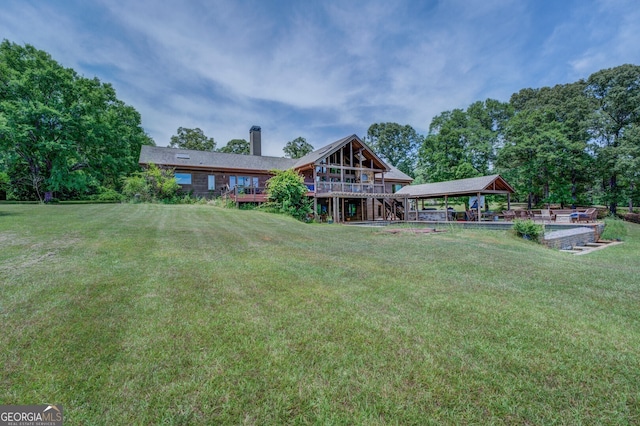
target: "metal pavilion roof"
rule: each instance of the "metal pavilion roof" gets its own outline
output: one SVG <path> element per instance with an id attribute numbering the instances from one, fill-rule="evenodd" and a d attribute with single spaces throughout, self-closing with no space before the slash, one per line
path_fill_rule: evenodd
<path id="1" fill-rule="evenodd" d="M 438 198 L 448 196 L 470 196 L 480 194 L 508 194 L 516 192 L 499 174 L 494 175 L 449 181 L 406 186 L 395 193 L 399 195 L 405 195 L 411 198 Z"/>

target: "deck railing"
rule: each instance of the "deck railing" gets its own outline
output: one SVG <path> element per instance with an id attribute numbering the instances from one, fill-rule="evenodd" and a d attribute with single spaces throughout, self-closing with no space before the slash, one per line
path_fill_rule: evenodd
<path id="1" fill-rule="evenodd" d="M 354 193 L 384 193 L 385 189 L 384 185 L 380 184 L 355 183 L 335 182 L 319 182 L 315 184 L 311 183 L 305 183 L 309 191 L 308 195 L 337 192 Z M 256 202 L 265 201 L 266 197 L 266 187 L 239 187 L 237 186 L 222 193 L 224 196 L 228 196 L 237 201 L 251 201 L 255 200 Z"/>
<path id="2" fill-rule="evenodd" d="M 364 193 L 384 193 L 384 185 L 380 184 L 362 183 L 331 182 L 317 182 L 315 185 L 315 192 L 318 193 L 343 192 Z M 314 184 L 306 184 L 313 191 Z"/>

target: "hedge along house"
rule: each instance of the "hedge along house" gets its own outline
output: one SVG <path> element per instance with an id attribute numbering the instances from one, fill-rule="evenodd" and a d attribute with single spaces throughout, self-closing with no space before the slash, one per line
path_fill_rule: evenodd
<path id="1" fill-rule="evenodd" d="M 413 179 L 382 160 L 356 135 L 346 137 L 310 153 L 299 159 L 261 156 L 261 128 L 254 125 L 250 131 L 250 145 L 251 155 L 232 154 L 149 146 L 142 146 L 139 162 L 143 167 L 154 163 L 160 167 L 173 169 L 177 180 L 184 190 L 194 195 L 208 198 L 228 195 L 237 203 L 260 203 L 266 201 L 265 186 L 268 179 L 273 176 L 272 171 L 293 169 L 301 174 L 308 189 L 307 195 L 313 199 L 315 211 L 321 218 L 336 221 L 405 220 L 404 207 L 407 203 L 407 196 L 394 194 L 401 188 L 411 183 Z"/>

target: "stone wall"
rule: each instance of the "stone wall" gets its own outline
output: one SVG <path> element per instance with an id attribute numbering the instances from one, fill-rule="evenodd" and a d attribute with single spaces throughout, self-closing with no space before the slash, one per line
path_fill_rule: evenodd
<path id="1" fill-rule="evenodd" d="M 597 234 L 596 229 L 584 227 L 578 227 L 576 228 L 553 231 L 545 234 L 542 240 L 543 244 L 550 248 L 559 249 L 571 249 L 576 246 L 583 246 L 589 243 L 593 243 L 597 241 Z"/>

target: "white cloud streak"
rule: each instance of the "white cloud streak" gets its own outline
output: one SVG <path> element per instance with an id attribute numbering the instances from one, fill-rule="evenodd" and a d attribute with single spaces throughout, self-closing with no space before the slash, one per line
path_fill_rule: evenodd
<path id="1" fill-rule="evenodd" d="M 234 138 L 247 138 L 251 124 L 263 127 L 264 153 L 281 156 L 285 142 L 301 135 L 317 147 L 351 133 L 363 135 L 370 124 L 387 120 L 409 125 L 426 134 L 430 120 L 439 113 L 491 97 L 504 101 L 521 88 L 574 81 L 600 69 L 639 60 L 638 33 L 640 16 L 630 0 L 592 0 L 574 3 L 507 0 L 427 2 L 339 1 L 313 2 L 283 1 L 190 1 L 171 2 L 107 0 L 90 3 L 21 1 L 9 0 L 0 14 L 1 37 L 20 43 L 29 43 L 52 54 L 57 61 L 86 75 L 113 83 L 120 97 L 140 111 L 146 129 L 159 145 L 166 145 L 178 127 L 199 127 L 221 145 Z M 610 5 L 622 1 L 625 11 Z"/>

